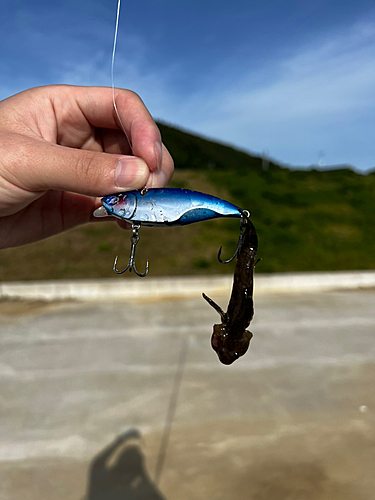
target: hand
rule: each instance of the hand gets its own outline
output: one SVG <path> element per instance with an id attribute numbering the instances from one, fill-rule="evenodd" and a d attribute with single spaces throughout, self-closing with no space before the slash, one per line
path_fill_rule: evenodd
<path id="1" fill-rule="evenodd" d="M 28 90 L 0 102 L 0 248 L 13 247 L 33 242 L 93 220 L 92 212 L 100 205 L 99 197 L 113 193 L 145 187 L 164 187 L 173 174 L 173 160 L 161 140 L 160 133 L 150 114 L 139 97 L 131 91 L 115 89 L 116 105 L 126 136 L 122 130 L 115 115 L 111 88 L 59 86 L 47 86 Z"/>

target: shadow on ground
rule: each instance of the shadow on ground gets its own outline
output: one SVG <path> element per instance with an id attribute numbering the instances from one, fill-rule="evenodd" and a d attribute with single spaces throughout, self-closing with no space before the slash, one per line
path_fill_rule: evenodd
<path id="1" fill-rule="evenodd" d="M 141 436 L 137 429 L 131 429 L 120 436 L 94 458 L 90 467 L 88 490 L 85 500 L 165 500 L 165 498 L 160 492 L 157 487 L 152 481 L 146 469 L 145 458 L 141 448 L 140 442 Z"/>

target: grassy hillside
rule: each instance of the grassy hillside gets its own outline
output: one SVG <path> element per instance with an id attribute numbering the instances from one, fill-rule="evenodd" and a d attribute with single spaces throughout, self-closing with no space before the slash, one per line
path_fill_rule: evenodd
<path id="1" fill-rule="evenodd" d="M 164 141 L 175 160 L 176 173 L 170 185 L 198 190 L 222 197 L 250 211 L 259 236 L 259 254 L 263 259 L 258 268 L 259 272 L 362 269 L 375 269 L 375 172 L 364 176 L 345 168 L 328 171 L 292 171 L 272 163 L 262 166 L 262 159 L 160 123 Z M 19 248 L 0 251 L 0 280 L 95 278 L 115 276 L 111 269 L 114 256 L 119 253 L 121 266 L 127 262 L 130 245 L 130 233 L 121 231 L 115 223 L 105 222 L 84 226 L 41 242 Z M 223 245 L 223 257 L 230 256 L 234 250 L 238 236 L 239 224 L 236 220 L 218 220 L 195 224 L 182 228 L 141 228 L 141 240 L 137 248 L 137 266 L 140 271 L 144 270 L 145 260 L 150 259 L 150 275 L 167 275 L 232 273 L 234 264 L 220 265 L 216 259 L 218 248 Z"/>

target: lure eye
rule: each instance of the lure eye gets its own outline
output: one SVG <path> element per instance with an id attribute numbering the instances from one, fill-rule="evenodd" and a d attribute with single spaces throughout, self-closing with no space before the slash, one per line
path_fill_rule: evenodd
<path id="1" fill-rule="evenodd" d="M 112 195 L 107 197 L 106 197 L 105 201 L 109 206 L 113 206 L 117 204 L 119 200 L 119 197 L 117 196 Z"/>

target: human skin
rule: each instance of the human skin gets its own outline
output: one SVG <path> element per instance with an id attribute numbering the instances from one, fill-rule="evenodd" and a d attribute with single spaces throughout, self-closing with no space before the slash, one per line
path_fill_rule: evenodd
<path id="1" fill-rule="evenodd" d="M 93 220 L 92 212 L 100 205 L 100 197 L 113 193 L 146 187 L 164 187 L 173 174 L 173 160 L 161 140 L 160 132 L 146 107 L 138 95 L 128 90 L 115 89 L 115 100 L 121 124 L 116 115 L 112 98 L 112 89 L 99 87 L 78 87 L 62 85 L 35 88 L 24 91 L 0 102 L 0 248 L 8 248 L 31 243 Z"/>

